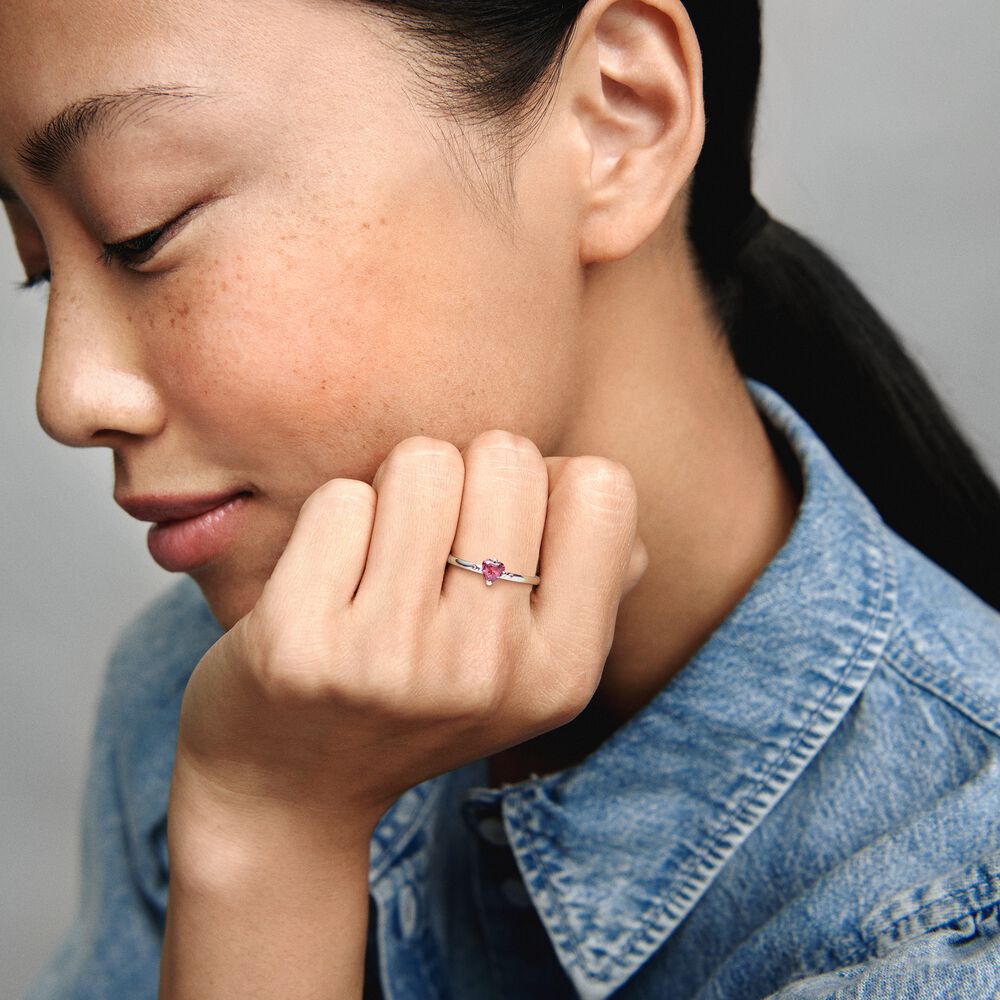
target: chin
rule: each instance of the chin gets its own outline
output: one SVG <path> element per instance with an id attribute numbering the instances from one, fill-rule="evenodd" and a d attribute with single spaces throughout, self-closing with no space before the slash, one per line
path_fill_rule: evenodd
<path id="1" fill-rule="evenodd" d="M 242 580 L 235 584 L 232 577 L 224 574 L 194 573 L 192 575 L 202 592 L 213 616 L 222 628 L 228 631 L 254 607 L 263 589 L 264 581 Z"/>
<path id="2" fill-rule="evenodd" d="M 253 546 L 236 547 L 190 573 L 200 589 L 214 617 L 220 626 L 227 631 L 250 612 L 257 603 L 287 543 L 288 530 L 269 534 L 262 532 Z"/>

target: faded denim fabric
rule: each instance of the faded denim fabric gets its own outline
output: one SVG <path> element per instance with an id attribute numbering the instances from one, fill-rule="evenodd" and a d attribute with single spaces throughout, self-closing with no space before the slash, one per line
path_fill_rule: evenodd
<path id="1" fill-rule="evenodd" d="M 478 762 L 410 790 L 385 814 L 372 841 L 368 995 L 389 1000 L 604 997 L 632 1000 L 988 1000 L 1000 996 L 1000 616 L 892 532 L 806 424 L 773 390 L 749 381 L 750 392 L 804 481 L 804 498 L 791 537 L 737 607 L 690 662 L 648 705 L 576 768 L 497 789 L 486 788 L 486 764 Z M 31 998 L 154 998 L 167 891 L 165 813 L 178 710 L 185 681 L 203 652 L 220 634 L 193 584 L 184 581 L 128 631 L 111 663 L 97 726 L 85 805 L 82 908 L 66 943 L 33 988 Z"/>

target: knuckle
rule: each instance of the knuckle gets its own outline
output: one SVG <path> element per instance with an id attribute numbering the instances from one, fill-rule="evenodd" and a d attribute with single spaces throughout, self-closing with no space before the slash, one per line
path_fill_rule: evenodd
<path id="1" fill-rule="evenodd" d="M 613 637 L 613 624 L 609 629 L 604 623 L 603 616 L 588 616 L 570 627 L 561 627 L 555 635 L 547 634 L 539 637 L 544 651 L 543 660 L 552 664 L 552 687 L 556 692 L 590 686 L 591 694 L 600 680 Z"/>
<path id="2" fill-rule="evenodd" d="M 448 441 L 417 435 L 403 440 L 394 447 L 380 467 L 375 478 L 376 485 L 388 474 L 436 480 L 450 481 L 462 475 L 463 463 L 461 454 L 455 445 Z"/>
<path id="3" fill-rule="evenodd" d="M 322 693 L 329 677 L 328 655 L 319 642 L 305 630 L 264 626 L 258 630 L 257 643 L 256 671 L 259 684 L 269 698 L 278 701 L 314 699 Z"/>
<path id="4" fill-rule="evenodd" d="M 594 692 L 592 688 L 584 682 L 573 686 L 568 687 L 563 696 L 553 707 L 552 715 L 549 721 L 554 721 L 555 725 L 551 728 L 557 728 L 567 725 L 578 717 L 586 708 L 593 696 Z"/>
<path id="5" fill-rule="evenodd" d="M 502 429 L 492 429 L 479 434 L 468 445 L 465 455 L 466 462 L 481 461 L 493 470 L 502 471 L 532 472 L 545 473 L 546 469 L 545 462 L 535 443 L 528 438 Z"/>
<path id="6" fill-rule="evenodd" d="M 293 639 L 275 647 L 262 663 L 258 675 L 258 682 L 265 697 L 271 704 L 301 710 L 316 708 L 361 714 L 385 713 L 400 701 L 389 680 L 370 676 L 359 676 L 354 663 L 350 666 L 332 653 L 327 645 Z"/>
<path id="7" fill-rule="evenodd" d="M 402 440 L 393 448 L 391 455 L 399 456 L 426 457 L 459 457 L 460 453 L 454 444 L 446 440 L 434 438 L 426 435 L 415 435 Z"/>
<path id="8" fill-rule="evenodd" d="M 332 509 L 342 510 L 345 506 L 360 505 L 362 510 L 373 509 L 375 504 L 375 491 L 369 484 L 356 480 L 344 478 L 338 478 L 327 482 L 320 486 L 307 498 L 302 507 L 303 516 L 320 515 Z"/>
<path id="9" fill-rule="evenodd" d="M 479 727 L 489 724 L 503 713 L 504 703 L 507 689 L 498 670 L 489 671 L 487 667 L 482 666 L 465 674 L 460 682 L 456 683 L 450 693 L 449 714 L 451 718 L 468 726 Z"/>
<path id="10" fill-rule="evenodd" d="M 243 648 L 251 653 L 247 659 L 255 684 L 266 701 L 275 705 L 304 705 L 328 701 L 340 695 L 343 681 L 341 666 L 346 662 L 343 650 L 332 639 L 324 624 L 301 619 L 281 601 L 268 601 L 265 606 L 258 605 L 246 620 Z"/>
<path id="11" fill-rule="evenodd" d="M 586 708 L 592 699 L 601 678 L 603 663 L 595 664 L 591 658 L 584 655 L 575 657 L 569 661 L 572 665 L 552 670 L 550 679 L 536 705 L 540 724 L 547 728 L 556 728 L 572 721 Z"/>
<path id="12" fill-rule="evenodd" d="M 633 476 L 626 466 L 613 460 L 592 456 L 582 456 L 571 460 L 563 474 L 588 504 L 595 508 L 617 513 L 632 512 L 637 506 L 637 492 Z"/>
<path id="13" fill-rule="evenodd" d="M 466 657 L 474 649 L 481 658 L 502 657 L 520 657 L 530 637 L 532 622 L 529 607 L 520 599 L 523 595 L 516 590 L 517 584 L 502 582 L 494 585 L 491 592 L 486 592 L 486 587 L 472 587 L 471 601 L 455 610 L 459 620 L 455 622 L 454 632 L 460 642 L 465 643 Z"/>
<path id="14" fill-rule="evenodd" d="M 500 689 L 497 672 L 486 665 L 480 664 L 463 670 L 460 675 L 441 696 L 440 706 L 446 716 L 452 719 L 468 722 L 492 718 L 500 702 Z"/>

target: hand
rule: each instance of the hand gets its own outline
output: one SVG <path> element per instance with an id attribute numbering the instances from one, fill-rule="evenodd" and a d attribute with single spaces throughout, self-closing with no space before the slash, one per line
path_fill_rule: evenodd
<path id="1" fill-rule="evenodd" d="M 646 552 L 636 535 L 637 497 L 631 473 L 617 462 L 597 457 L 543 458 L 532 441 L 501 430 L 477 436 L 462 453 L 448 442 L 418 436 L 402 441 L 386 458 L 371 484 L 339 478 L 320 487 L 303 505 L 292 536 L 255 608 L 206 654 L 189 682 L 182 711 L 176 766 L 220 801 L 332 817 L 368 832 L 399 793 L 425 779 L 570 722 L 592 699 L 611 645 L 620 600 L 646 570 Z M 487 588 L 482 576 L 445 564 L 451 551 L 465 559 L 499 558 L 514 572 L 542 577 L 538 588 L 501 580 Z"/>

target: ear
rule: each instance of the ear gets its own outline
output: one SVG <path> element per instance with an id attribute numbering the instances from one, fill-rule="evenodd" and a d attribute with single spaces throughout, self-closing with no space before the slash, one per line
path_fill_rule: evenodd
<path id="1" fill-rule="evenodd" d="M 560 99 L 575 121 L 577 141 L 584 143 L 583 155 L 575 159 L 580 166 L 580 260 L 585 264 L 619 260 L 629 255 L 656 231 L 694 170 L 705 136 L 701 53 L 693 27 L 681 0 L 590 0 L 580 15 L 560 72 Z"/>

